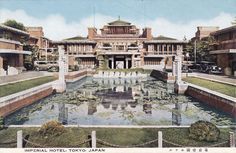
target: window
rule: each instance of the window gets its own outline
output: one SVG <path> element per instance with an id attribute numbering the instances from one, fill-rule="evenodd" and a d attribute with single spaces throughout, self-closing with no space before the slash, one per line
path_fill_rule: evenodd
<path id="1" fill-rule="evenodd" d="M 122 45 L 118 45 L 116 46 L 117 50 L 124 50 L 124 46 Z"/>

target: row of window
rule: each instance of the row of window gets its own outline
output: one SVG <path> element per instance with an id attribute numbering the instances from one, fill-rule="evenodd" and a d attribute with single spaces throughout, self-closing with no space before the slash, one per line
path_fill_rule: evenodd
<path id="1" fill-rule="evenodd" d="M 144 60 L 144 65 L 160 65 L 160 61 L 158 60 Z"/>
<path id="2" fill-rule="evenodd" d="M 157 45 L 151 44 L 153 45 L 148 45 L 148 51 L 171 51 L 182 50 L 182 45 L 165 45 L 167 44 L 161 45 Z"/>
<path id="3" fill-rule="evenodd" d="M 93 49 L 91 45 L 70 45 L 68 46 L 67 47 L 67 51 L 70 52 L 75 52 L 88 51 L 92 51 Z"/>

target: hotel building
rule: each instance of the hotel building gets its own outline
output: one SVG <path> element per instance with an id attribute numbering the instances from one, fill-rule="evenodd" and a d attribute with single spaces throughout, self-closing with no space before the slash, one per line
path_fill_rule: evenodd
<path id="1" fill-rule="evenodd" d="M 177 50 L 183 51 L 183 46 L 187 43 L 184 41 L 180 41 L 175 39 L 162 36 L 153 37 L 151 28 L 144 28 L 142 32 L 134 25 L 128 22 L 119 19 L 109 23 L 101 28 L 99 34 L 96 28 L 88 28 L 88 37 L 75 37 L 67 39 L 60 41 L 56 41 L 52 43 L 56 46 L 55 47 L 59 45 L 63 46 L 68 60 L 68 65 L 78 65 L 81 67 L 94 67 L 114 69 L 124 69 L 137 68 L 154 69 L 158 69 L 163 70 L 164 68 L 168 69 L 172 67 L 172 62 L 176 55 Z"/>
<path id="2" fill-rule="evenodd" d="M 224 74 L 228 75 L 232 75 L 236 76 L 236 26 L 232 26 L 227 28 L 226 28 L 216 31 L 210 34 L 214 37 L 214 38 L 216 41 L 217 42 L 212 45 L 214 49 L 209 53 L 216 56 L 217 65 L 223 68 L 224 70 Z"/>
<path id="3" fill-rule="evenodd" d="M 24 50 L 23 45 L 24 45 L 26 41 L 30 40 L 34 41 L 30 37 L 29 33 L 28 33 L 24 31 L 20 30 L 7 26 L 0 24 L 0 76 L 8 75 L 12 75 L 20 73 L 24 68 L 23 63 L 23 55 L 29 55 L 32 53 L 29 51 Z"/>
<path id="4" fill-rule="evenodd" d="M 52 40 L 49 39 L 44 36 L 43 28 L 41 27 L 26 27 L 27 32 L 29 33 L 31 37 L 36 38 L 38 40 L 36 44 L 34 45 L 37 46 L 37 59 L 40 60 L 55 60 L 58 58 L 54 58 L 57 56 L 56 51 L 56 49 L 54 48 L 52 48 Z"/>

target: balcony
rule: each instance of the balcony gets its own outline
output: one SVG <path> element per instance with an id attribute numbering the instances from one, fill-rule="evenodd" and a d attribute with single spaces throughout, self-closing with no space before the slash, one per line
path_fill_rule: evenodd
<path id="1" fill-rule="evenodd" d="M 69 55 L 70 56 L 71 55 L 75 57 L 95 57 L 95 52 L 93 51 L 85 51 L 87 52 L 83 51 L 75 52 L 77 51 L 73 52 L 69 52 L 68 56 Z"/>
<path id="2" fill-rule="evenodd" d="M 23 47 L 21 43 L 17 41 L 5 39 L 4 38 L 0 38 L 0 48 L 2 49 L 17 50 L 22 51 L 23 49 Z"/>
<path id="3" fill-rule="evenodd" d="M 109 50 L 113 49 L 112 48 L 112 46 L 101 46 L 103 47 L 99 47 L 98 49 Z"/>
<path id="4" fill-rule="evenodd" d="M 176 51 L 171 51 L 173 52 L 167 51 L 149 51 L 144 53 L 145 57 L 160 57 L 175 56 L 176 55 Z"/>
<path id="5" fill-rule="evenodd" d="M 138 50 L 140 48 L 137 46 L 128 46 L 128 50 Z"/>

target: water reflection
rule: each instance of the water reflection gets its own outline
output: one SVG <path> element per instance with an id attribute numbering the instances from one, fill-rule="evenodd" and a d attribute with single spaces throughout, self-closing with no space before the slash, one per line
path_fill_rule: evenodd
<path id="1" fill-rule="evenodd" d="M 175 103 L 175 106 L 172 110 L 172 124 L 175 125 L 181 125 L 181 121 L 182 121 L 181 117 L 181 113 L 180 113 L 182 108 L 182 104 L 180 103 Z"/>
<path id="2" fill-rule="evenodd" d="M 58 121 L 65 125 L 68 124 L 68 109 L 69 108 L 65 107 L 65 103 L 59 103 L 58 106 L 59 112 L 58 110 L 59 114 L 58 117 Z"/>
<path id="3" fill-rule="evenodd" d="M 62 94 L 57 94 L 44 99 L 37 103 L 25 108 L 14 114 L 9 116 L 6 120 L 6 124 L 41 124 L 50 120 L 57 120 L 64 124 L 82 124 L 105 125 L 188 125 L 201 119 L 211 121 L 219 125 L 231 125 L 235 124 L 235 120 L 223 113 L 213 109 L 209 109 L 194 99 L 190 97 L 178 95 L 175 94 L 173 88 L 173 84 L 168 84 L 155 80 L 151 78 L 141 79 L 103 79 L 88 78 L 68 85 L 68 88 L 66 92 Z"/>

